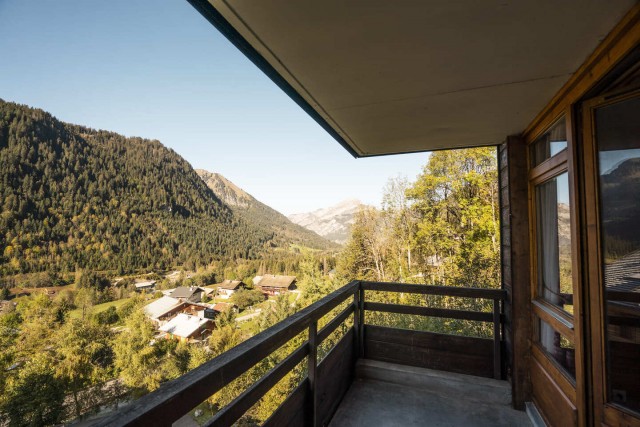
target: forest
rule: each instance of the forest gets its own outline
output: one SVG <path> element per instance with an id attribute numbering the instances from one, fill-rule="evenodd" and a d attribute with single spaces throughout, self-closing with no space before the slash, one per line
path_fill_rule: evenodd
<path id="1" fill-rule="evenodd" d="M 184 159 L 158 142 L 139 138 L 126 138 L 118 134 L 63 123 L 44 111 L 0 100 L 0 257 L 0 276 L 34 272 L 74 272 L 79 269 L 106 271 L 120 274 L 154 269 L 161 270 L 178 265 L 193 270 L 220 259 L 256 259 L 275 248 L 287 250 L 293 239 L 235 215 L 212 191 Z M 321 239 L 316 237 L 315 241 L 301 241 L 314 248 Z"/>

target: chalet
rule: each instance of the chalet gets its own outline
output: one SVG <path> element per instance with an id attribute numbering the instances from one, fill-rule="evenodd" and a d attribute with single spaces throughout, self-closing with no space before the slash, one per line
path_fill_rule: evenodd
<path id="1" fill-rule="evenodd" d="M 146 281 L 136 282 L 135 285 L 136 291 L 152 291 L 155 289 L 156 281 L 151 280 L 153 281 Z"/>
<path id="2" fill-rule="evenodd" d="M 296 276 L 267 275 L 262 276 L 259 280 L 254 279 L 254 285 L 262 292 L 267 295 L 279 295 L 296 289 Z"/>
<path id="3" fill-rule="evenodd" d="M 238 280 L 225 280 L 220 283 L 215 285 L 217 289 L 217 295 L 221 298 L 226 299 L 230 298 L 232 294 L 236 292 L 237 290 L 241 289 L 245 286 L 243 282 Z"/>
<path id="4" fill-rule="evenodd" d="M 205 291 L 201 287 L 178 287 L 169 295 L 173 298 L 179 299 L 184 302 L 200 302 Z"/>
<path id="5" fill-rule="evenodd" d="M 430 424 L 480 426 L 498 425 L 599 426 L 640 426 L 640 342 L 640 294 L 635 286 L 640 274 L 634 260 L 640 248 L 640 5 L 636 0 L 565 0 L 398 2 L 372 0 L 364 6 L 340 1 L 317 2 L 188 0 L 191 4 L 346 150 L 356 158 L 482 146 L 495 146 L 497 156 L 501 238 L 501 281 L 495 289 L 459 288 L 355 280 L 179 379 L 165 385 L 104 421 L 100 425 L 171 424 L 300 333 L 309 337 L 281 363 L 217 413 L 211 425 L 231 425 L 300 362 L 306 363 L 305 377 L 263 425 L 311 426 L 422 425 Z M 451 318 L 493 325 L 490 339 L 400 328 L 384 321 L 371 321 L 371 313 Z M 370 297 L 373 292 L 409 293 L 488 301 L 490 312 L 380 303 Z M 318 358 L 318 345 L 341 326 L 346 333 Z M 325 322 L 319 322 L 341 304 L 344 308 Z"/>
<path id="6" fill-rule="evenodd" d="M 165 333 L 165 337 L 169 339 L 176 339 L 183 342 L 188 342 L 200 340 L 206 338 L 213 328 L 213 324 L 210 319 L 205 318 L 182 313 L 181 313 L 159 328 L 159 331 Z"/>
<path id="7" fill-rule="evenodd" d="M 216 289 L 211 288 L 207 287 L 200 288 L 203 290 L 203 296 L 205 296 L 208 298 L 212 298 L 214 297 L 216 293 Z"/>
<path id="8" fill-rule="evenodd" d="M 145 315 L 158 325 L 163 325 L 168 320 L 183 309 L 186 303 L 178 299 L 167 296 L 163 296 L 147 305 L 144 308 Z"/>

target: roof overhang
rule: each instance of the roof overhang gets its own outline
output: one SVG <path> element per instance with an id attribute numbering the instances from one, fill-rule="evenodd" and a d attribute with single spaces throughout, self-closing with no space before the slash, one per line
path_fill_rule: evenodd
<path id="1" fill-rule="evenodd" d="M 402 2 L 371 0 L 367 2 L 323 1 L 187 0 L 355 157 L 500 144 L 508 135 L 520 134 L 636 1 L 632 0 L 566 0 L 410 1 Z"/>

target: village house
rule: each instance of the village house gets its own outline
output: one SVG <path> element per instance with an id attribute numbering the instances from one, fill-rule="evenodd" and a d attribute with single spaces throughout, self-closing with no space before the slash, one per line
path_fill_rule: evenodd
<path id="1" fill-rule="evenodd" d="M 253 280 L 254 285 L 262 292 L 267 295 L 273 296 L 283 294 L 296 289 L 296 276 L 287 276 L 267 274 L 263 276 L 256 276 Z"/>
<path id="2" fill-rule="evenodd" d="M 167 339 L 175 339 L 187 343 L 204 339 L 210 334 L 214 327 L 213 322 L 209 319 L 184 313 L 180 313 L 171 320 L 159 328 L 159 332 L 164 332 Z"/>
<path id="3" fill-rule="evenodd" d="M 144 281 L 135 283 L 136 292 L 137 291 L 141 292 L 144 291 L 153 291 L 155 288 L 156 282 L 157 281 L 154 280 L 150 281 Z"/>
<path id="4" fill-rule="evenodd" d="M 144 307 L 144 311 L 147 317 L 149 317 L 157 326 L 161 326 L 176 314 L 180 312 L 186 304 L 178 299 L 167 296 L 164 296 L 152 302 Z"/>
<path id="5" fill-rule="evenodd" d="M 203 294 L 206 294 L 204 289 L 199 287 L 177 287 L 170 295 L 171 297 L 178 299 L 184 302 L 198 302 L 202 301 Z"/>
<path id="6" fill-rule="evenodd" d="M 237 310 L 237 306 L 233 304 L 229 303 L 225 303 L 219 302 L 221 303 L 216 303 L 212 308 L 217 312 L 224 312 L 232 310 L 234 311 Z"/>
<path id="7" fill-rule="evenodd" d="M 234 293 L 240 289 L 244 288 L 245 286 L 243 282 L 238 280 L 225 280 L 220 283 L 215 285 L 217 288 L 217 296 L 223 299 L 227 299 L 231 297 Z"/>

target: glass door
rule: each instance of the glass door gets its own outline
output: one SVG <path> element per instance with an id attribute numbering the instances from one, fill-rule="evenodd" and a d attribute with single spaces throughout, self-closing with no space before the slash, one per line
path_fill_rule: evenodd
<path id="1" fill-rule="evenodd" d="M 629 426 L 640 425 L 640 91 L 616 97 L 599 97 L 584 104 L 585 176 L 585 203 L 588 268 L 587 276 L 590 305 L 591 348 L 595 424 L 602 423 L 613 426 Z"/>
<path id="2" fill-rule="evenodd" d="M 533 317 L 532 340 L 531 379 L 533 400 L 548 424 L 556 426 L 571 426 L 582 425 L 584 421 L 583 401 L 582 346 L 579 311 L 580 303 L 580 293 L 575 291 L 579 282 L 579 271 L 577 267 L 577 226 L 574 197 L 572 163 L 573 147 L 568 116 L 562 116 L 550 128 L 531 143 L 529 148 L 530 170 L 529 178 L 530 186 L 532 229 L 532 265 L 531 300 Z"/>

